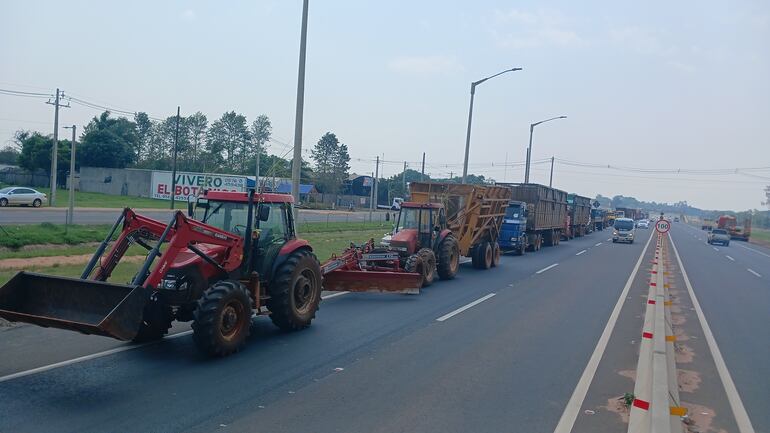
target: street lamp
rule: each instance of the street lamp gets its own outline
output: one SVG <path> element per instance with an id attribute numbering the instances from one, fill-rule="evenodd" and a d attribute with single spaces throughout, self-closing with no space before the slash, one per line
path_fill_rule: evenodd
<path id="1" fill-rule="evenodd" d="M 469 152 L 471 132 L 472 118 L 473 107 L 475 91 L 476 86 L 488 80 L 508 72 L 520 71 L 524 68 L 512 68 L 500 72 L 496 74 L 471 83 L 470 95 L 471 94 L 467 129 L 464 162 L 463 173 L 461 183 L 465 184 L 467 175 L 468 167 Z"/>
<path id="2" fill-rule="evenodd" d="M 71 129 L 72 131 L 71 149 L 70 160 L 69 185 L 68 208 L 66 216 L 66 223 L 69 225 L 74 223 L 74 185 L 75 175 L 76 153 L 76 125 L 72 125 L 71 127 L 63 127 L 66 129 Z"/>
<path id="3" fill-rule="evenodd" d="M 559 119 L 566 119 L 568 116 L 559 116 L 537 122 L 530 125 L 530 130 L 529 145 L 527 151 L 526 161 L 525 176 L 525 183 L 529 183 L 530 165 L 531 156 L 532 140 L 534 127 L 543 123 Z"/>

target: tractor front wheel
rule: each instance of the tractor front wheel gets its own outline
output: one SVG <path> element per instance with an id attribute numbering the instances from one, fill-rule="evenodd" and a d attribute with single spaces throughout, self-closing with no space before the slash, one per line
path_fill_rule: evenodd
<path id="1" fill-rule="evenodd" d="M 208 355 L 217 356 L 225 356 L 238 351 L 242 348 L 249 334 L 252 314 L 251 299 L 245 287 L 237 281 L 224 280 L 214 284 L 206 291 L 198 302 L 198 306 L 194 313 L 193 332 L 193 339 L 200 350 Z"/>
<path id="2" fill-rule="evenodd" d="M 426 287 L 431 285 L 435 279 L 436 275 L 436 262 L 437 264 L 435 253 L 431 249 L 427 248 L 421 248 L 417 254 L 421 257 L 423 265 L 424 277 L 422 286 Z"/>
<path id="3" fill-rule="evenodd" d="M 441 242 L 439 249 L 438 262 L 437 269 L 439 277 L 443 280 L 453 279 L 458 271 L 459 267 L 459 248 L 457 240 L 453 236 L 449 235 Z"/>
<path id="4" fill-rule="evenodd" d="M 299 330 L 309 326 L 318 309 L 321 295 L 322 277 L 320 266 L 316 257 L 311 251 L 301 250 L 291 254 L 277 270 L 269 288 L 270 298 L 267 304 L 272 322 L 281 329 L 287 331 Z"/>

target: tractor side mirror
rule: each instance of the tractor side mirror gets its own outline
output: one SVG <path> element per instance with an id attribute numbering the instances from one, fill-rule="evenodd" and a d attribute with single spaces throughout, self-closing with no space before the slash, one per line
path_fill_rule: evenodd
<path id="1" fill-rule="evenodd" d="M 269 206 L 259 206 L 258 216 L 260 221 L 268 221 L 269 218 L 270 208 Z"/>

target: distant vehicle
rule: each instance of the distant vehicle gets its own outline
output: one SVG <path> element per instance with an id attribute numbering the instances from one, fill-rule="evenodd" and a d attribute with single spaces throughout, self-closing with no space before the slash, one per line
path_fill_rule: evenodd
<path id="1" fill-rule="evenodd" d="M 731 239 L 748 241 L 751 234 L 751 219 L 747 218 L 743 221 L 744 225 L 739 225 L 736 217 L 729 215 L 722 215 L 717 220 L 717 228 L 726 230 Z"/>
<path id="2" fill-rule="evenodd" d="M 615 221 L 612 241 L 613 243 L 624 242 L 633 243 L 635 235 L 635 225 L 633 220 L 629 218 L 617 218 Z"/>
<path id="3" fill-rule="evenodd" d="M 638 228 L 649 229 L 649 221 L 647 220 L 639 220 L 638 222 L 637 220 L 636 227 Z"/>
<path id="4" fill-rule="evenodd" d="M 680 221 L 679 217 L 675 217 L 674 220 L 674 222 L 678 222 Z"/>
<path id="5" fill-rule="evenodd" d="M 22 206 L 27 206 L 40 207 L 47 198 L 46 194 L 40 192 L 31 188 L 23 187 L 7 187 L 0 190 L 0 207 L 13 206 L 11 205 Z"/>
<path id="6" fill-rule="evenodd" d="M 396 211 L 400 210 L 401 206 L 401 205 L 404 201 L 404 199 L 400 197 L 394 197 L 390 209 Z"/>
<path id="7" fill-rule="evenodd" d="M 727 230 L 723 229 L 715 228 L 710 231 L 707 236 L 707 243 L 712 245 L 717 243 L 725 246 L 729 246 L 730 240 L 730 235 Z"/>
<path id="8" fill-rule="evenodd" d="M 501 228 L 498 243 L 503 251 L 521 255 L 528 251 L 537 251 L 543 246 L 553 246 L 559 244 L 565 229 L 565 218 L 567 218 L 567 194 L 563 191 L 542 185 L 531 183 L 526 184 L 497 184 L 510 187 L 512 194 L 512 199 L 508 204 Z"/>
<path id="9" fill-rule="evenodd" d="M 713 220 L 708 218 L 704 218 L 702 222 L 702 230 L 709 230 L 713 229 L 714 225 L 714 221 Z"/>

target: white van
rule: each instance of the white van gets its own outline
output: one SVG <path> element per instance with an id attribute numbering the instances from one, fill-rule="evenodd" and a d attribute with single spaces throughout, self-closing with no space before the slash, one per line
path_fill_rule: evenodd
<path id="1" fill-rule="evenodd" d="M 616 218 L 614 222 L 614 228 L 612 242 L 615 243 L 620 242 L 624 242 L 633 243 L 635 236 L 635 223 L 632 219 L 628 218 Z"/>

